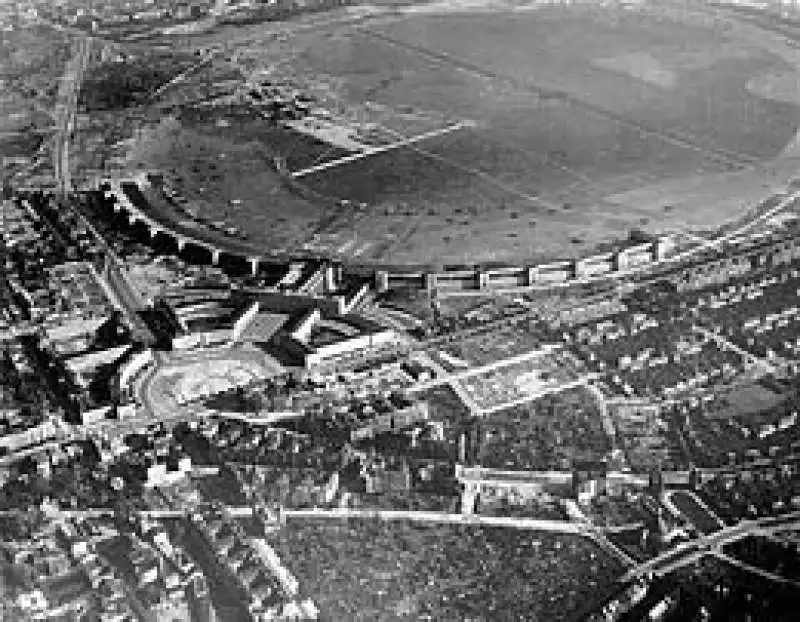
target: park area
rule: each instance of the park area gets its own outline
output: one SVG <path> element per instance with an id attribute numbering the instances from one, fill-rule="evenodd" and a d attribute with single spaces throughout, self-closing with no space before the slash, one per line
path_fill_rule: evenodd
<path id="1" fill-rule="evenodd" d="M 480 445 L 479 463 L 484 467 L 508 470 L 538 471 L 555 470 L 569 470 L 578 462 L 598 462 L 606 458 L 611 448 L 611 442 L 604 430 L 601 415 L 591 395 L 584 389 L 575 389 L 539 399 L 531 403 L 501 411 L 483 418 L 479 423 Z"/>
<path id="2" fill-rule="evenodd" d="M 204 216 L 247 228 L 251 240 L 267 245 L 300 246 L 314 234 L 343 233 L 340 216 L 347 220 L 347 234 L 336 242 L 358 253 L 359 260 L 403 264 L 536 260 L 581 255 L 636 228 L 654 231 L 713 228 L 740 215 L 745 206 L 786 183 L 772 162 L 795 136 L 798 98 L 792 87 L 793 68 L 774 40 L 762 47 L 757 37 L 739 40 L 737 26 L 723 27 L 707 20 L 605 6 L 542 7 L 527 12 L 476 10 L 409 12 L 355 25 L 339 25 L 278 40 L 243 42 L 240 55 L 254 72 L 260 67 L 324 95 L 327 108 L 348 109 L 389 135 L 409 136 L 466 121 L 476 123 L 420 142 L 303 176 L 304 198 L 294 197 L 257 145 L 292 162 L 325 162 L 342 154 L 291 130 L 270 128 L 264 119 L 231 116 L 218 126 L 213 114 L 225 117 L 226 111 L 207 108 L 201 116 L 181 115 L 180 129 L 141 152 L 141 164 L 178 163 L 190 199 L 198 201 Z M 345 199 L 370 206 L 363 212 L 333 215 L 310 196 Z"/>
<path id="3" fill-rule="evenodd" d="M 682 516 L 702 534 L 705 535 L 718 531 L 724 527 L 724 523 L 719 520 L 707 506 L 701 502 L 697 496 L 692 493 L 684 491 L 677 490 L 671 491 L 668 498 Z"/>
<path id="4" fill-rule="evenodd" d="M 272 545 L 299 581 L 302 591 L 319 606 L 323 620 L 338 620 L 378 622 L 392 620 L 466 620 L 481 621 L 518 620 L 553 622 L 566 619 L 586 600 L 612 582 L 621 570 L 617 562 L 581 537 L 493 527 L 439 525 L 365 520 L 310 520 L 290 519 L 282 529 L 270 537 Z"/>

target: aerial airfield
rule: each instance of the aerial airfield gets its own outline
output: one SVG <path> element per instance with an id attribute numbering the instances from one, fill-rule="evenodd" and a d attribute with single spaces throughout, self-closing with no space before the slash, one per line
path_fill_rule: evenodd
<path id="1" fill-rule="evenodd" d="M 0 4 L 0 140 L 4 168 L 0 248 L 0 620 L 187 620 L 234 622 L 307 620 L 578 621 L 795 620 L 800 582 L 800 111 L 800 3 L 697 0 L 127 0 L 22 0 Z"/>

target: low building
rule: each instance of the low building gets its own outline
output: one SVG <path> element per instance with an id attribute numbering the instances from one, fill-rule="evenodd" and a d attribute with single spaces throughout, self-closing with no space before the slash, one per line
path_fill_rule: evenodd
<path id="1" fill-rule="evenodd" d="M 404 493 L 410 491 L 412 487 L 412 474 L 408 464 L 404 463 L 399 469 L 395 468 L 390 468 L 381 465 L 370 467 L 364 475 L 364 481 L 367 494 L 383 494 Z"/>
<path id="2" fill-rule="evenodd" d="M 373 438 L 381 434 L 390 433 L 397 433 L 429 420 L 430 415 L 428 402 L 418 401 L 411 402 L 397 399 L 390 403 L 388 412 L 378 414 L 355 429 L 351 433 L 351 440 L 354 442 Z"/>
<path id="3" fill-rule="evenodd" d="M 179 600 L 172 598 L 162 599 L 158 604 L 151 608 L 149 612 L 152 622 L 191 622 L 192 618 L 188 602 L 183 600 Z"/>

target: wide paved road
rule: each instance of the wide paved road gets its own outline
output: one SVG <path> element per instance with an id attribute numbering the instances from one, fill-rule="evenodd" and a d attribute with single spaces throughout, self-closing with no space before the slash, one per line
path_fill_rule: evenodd
<path id="1" fill-rule="evenodd" d="M 738 524 L 689 542 L 683 543 L 672 549 L 630 570 L 618 580 L 622 583 L 627 583 L 640 577 L 651 573 L 662 576 L 694 563 L 706 555 L 714 553 L 720 553 L 723 547 L 749 535 L 768 534 L 800 526 L 800 510 L 781 517 L 770 517 L 756 521 L 743 521 Z"/>
<path id="2" fill-rule="evenodd" d="M 490 363 L 474 367 L 458 372 L 441 376 L 435 379 L 419 383 L 410 388 L 409 391 L 413 393 L 427 390 L 454 381 L 461 380 L 476 376 L 485 374 L 534 359 L 541 358 L 549 354 L 551 350 L 536 349 L 506 358 L 497 360 Z"/>

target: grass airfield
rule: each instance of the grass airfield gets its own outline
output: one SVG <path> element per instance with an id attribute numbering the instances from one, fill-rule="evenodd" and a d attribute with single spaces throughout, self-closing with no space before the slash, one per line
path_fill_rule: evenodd
<path id="1" fill-rule="evenodd" d="M 171 166 L 202 214 L 247 230 L 251 240 L 270 248 L 293 248 L 315 239 L 324 250 L 351 260 L 400 264 L 538 260 L 579 256 L 638 227 L 649 231 L 709 230 L 731 220 L 792 178 L 797 149 L 786 151 L 797 131 L 798 97 L 791 60 L 765 31 L 763 47 L 754 35 L 739 39 L 737 30 L 700 20 L 618 9 L 577 6 L 518 12 L 484 10 L 424 11 L 356 26 L 337 26 L 278 40 L 264 36 L 242 47 L 238 55 L 248 68 L 277 65 L 306 80 L 326 84 L 338 100 L 355 107 L 367 105 L 383 127 L 403 136 L 462 119 L 475 120 L 476 126 L 303 177 L 302 182 L 316 195 L 367 203 L 364 212 L 332 214 L 331 202 L 298 197 L 279 180 L 260 148 L 285 155 L 290 163 L 325 161 L 325 146 L 266 128 L 258 116 L 239 117 L 222 127 L 213 122 L 213 108 L 202 118 L 184 117 L 178 130 L 153 139 L 135 155 L 137 165 L 156 168 Z"/>

